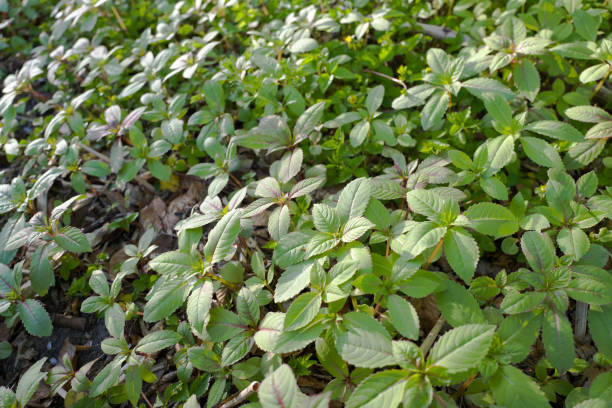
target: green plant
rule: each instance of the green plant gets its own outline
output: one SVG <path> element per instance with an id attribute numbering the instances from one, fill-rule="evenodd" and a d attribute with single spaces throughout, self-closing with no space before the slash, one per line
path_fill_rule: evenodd
<path id="1" fill-rule="evenodd" d="M 520 407 L 604 407 L 612 401 L 610 232 L 612 216 L 611 103 L 612 42 L 610 2 L 537 0 L 505 2 L 367 2 L 223 2 L 135 0 L 91 3 L 78 1 L 0 1 L 0 11 L 5 17 L 0 43 L 3 95 L 0 101 L 0 145 L 3 149 L 0 194 L 0 314 L 12 333 L 0 346 L 0 359 L 11 355 L 19 321 L 31 336 L 53 336 L 53 324 L 45 308 L 50 294 L 61 294 L 63 306 L 92 322 L 102 318 L 109 337 L 101 341 L 104 363 L 79 365 L 66 353 L 47 373 L 44 359 L 23 373 L 15 392 L 0 388 L 0 407 L 25 406 L 42 378 L 50 385 L 52 397 L 73 408 L 95 405 L 245 407 L 398 407 L 489 406 Z"/>

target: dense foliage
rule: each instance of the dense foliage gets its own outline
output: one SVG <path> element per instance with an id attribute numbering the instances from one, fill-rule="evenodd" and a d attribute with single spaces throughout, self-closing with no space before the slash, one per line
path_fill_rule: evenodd
<path id="1" fill-rule="evenodd" d="M 0 189 L 0 356 L 22 371 L 0 390 L 0 407 L 24 407 L 45 383 L 48 401 L 71 408 L 108 406 L 305 407 L 607 407 L 612 403 L 612 275 L 609 270 L 612 241 L 612 150 L 607 141 L 612 135 L 612 5 L 606 0 L 321 1 L 311 5 L 295 0 L 248 1 L 86 0 L 1 0 L 0 75 L 4 85 L 0 105 L 1 184 Z M 52 357 L 24 356 L 15 339 L 57 336 L 56 315 L 103 321 L 107 332 L 97 360 L 79 362 L 74 351 Z"/>

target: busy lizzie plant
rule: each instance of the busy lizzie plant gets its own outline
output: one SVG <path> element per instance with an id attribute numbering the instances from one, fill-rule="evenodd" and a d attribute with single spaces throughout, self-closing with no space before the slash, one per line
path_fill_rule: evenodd
<path id="1" fill-rule="evenodd" d="M 0 78 L 4 82 L 0 102 L 0 368 L 14 374 L 1 376 L 0 407 L 24 407 L 29 403 L 72 408 L 117 406 L 152 407 L 390 407 L 605 407 L 612 404 L 612 183 L 612 30 L 612 3 L 588 0 L 436 1 L 302 1 L 0 0 Z M 104 335 L 83 345 L 59 328 L 66 319 L 81 319 L 85 328 L 100 327 Z M 54 342 L 66 344 L 58 354 L 49 354 Z M 80 358 L 79 350 L 91 350 L 89 359 Z M 42 337 L 50 346 L 36 348 Z"/>

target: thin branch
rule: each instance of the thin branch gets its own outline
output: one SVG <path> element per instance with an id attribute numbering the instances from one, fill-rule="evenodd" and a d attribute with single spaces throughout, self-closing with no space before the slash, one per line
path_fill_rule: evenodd
<path id="1" fill-rule="evenodd" d="M 423 265 L 422 269 L 426 269 L 432 262 L 435 257 L 441 249 L 444 241 L 444 238 L 442 238 L 438 243 L 435 248 L 431 255 Z"/>
<path id="2" fill-rule="evenodd" d="M 116 8 L 112 5 L 111 6 L 112 11 L 116 18 L 122 30 L 123 30 L 127 35 L 128 31 L 121 17 Z"/>
<path id="3" fill-rule="evenodd" d="M 148 399 L 144 393 L 145 392 L 141 392 L 141 395 L 144 400 L 149 408 L 153 408 L 153 405 Z"/>
<path id="4" fill-rule="evenodd" d="M 258 390 L 260 382 L 254 381 L 244 389 L 238 393 L 234 394 L 223 401 L 220 404 L 217 408 L 230 408 L 236 406 L 244 401 L 252 394 Z"/>
<path id="5" fill-rule="evenodd" d="M 368 69 L 364 69 L 364 71 L 374 74 L 392 81 L 393 82 L 400 85 L 407 91 L 408 89 L 405 83 L 402 81 L 398 79 L 388 75 L 372 70 Z"/>
<path id="6" fill-rule="evenodd" d="M 429 350 L 433 344 L 437 337 L 445 322 L 445 318 L 441 315 L 436 322 L 434 326 L 428 334 L 421 346 L 421 349 L 424 356 L 426 356 Z"/>
<path id="7" fill-rule="evenodd" d="M 607 73 L 605 75 L 599 82 L 597 85 L 589 98 L 589 100 L 593 98 L 600 90 L 603 86 L 605 82 L 608 78 L 612 72 L 612 66 L 610 66 Z"/>
<path id="8" fill-rule="evenodd" d="M 575 317 L 575 335 L 579 340 L 583 340 L 586 333 L 587 327 L 587 320 L 589 305 L 586 303 L 579 301 L 576 302 Z"/>

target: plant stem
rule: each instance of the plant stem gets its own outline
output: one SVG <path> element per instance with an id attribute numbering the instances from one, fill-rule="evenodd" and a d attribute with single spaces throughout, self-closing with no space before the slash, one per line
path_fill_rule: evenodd
<path id="1" fill-rule="evenodd" d="M 424 356 L 426 356 L 429 350 L 433 344 L 437 337 L 445 322 L 445 318 L 441 315 L 436 322 L 434 326 L 428 334 L 421 346 L 421 349 Z"/>
<path id="2" fill-rule="evenodd" d="M 444 241 L 444 238 L 442 238 L 438 243 L 435 248 L 434 250 L 423 266 L 422 268 L 425 269 L 430 265 L 435 257 L 441 249 Z"/>
<path id="3" fill-rule="evenodd" d="M 368 69 L 364 69 L 365 72 L 368 72 L 379 76 L 387 79 L 395 83 L 400 85 L 407 91 L 408 89 L 406 85 L 403 81 L 400 80 L 385 74 L 372 70 Z"/>
<path id="4" fill-rule="evenodd" d="M 242 184 L 232 173 L 228 172 L 229 175 L 232 180 L 237 184 L 239 188 L 242 188 Z"/>
<path id="5" fill-rule="evenodd" d="M 607 73 L 605 75 L 598 83 L 593 92 L 589 98 L 590 101 L 596 94 L 597 94 L 604 84 L 612 72 L 612 66 L 610 66 Z"/>
<path id="6" fill-rule="evenodd" d="M 111 9 L 117 20 L 119 25 L 123 31 L 127 34 L 128 34 L 128 31 L 120 15 L 114 5 L 111 5 Z"/>
<path id="7" fill-rule="evenodd" d="M 452 396 L 455 400 L 459 398 L 462 395 L 477 376 L 478 373 L 475 373 L 462 383 L 462 384 L 459 388 Z"/>

